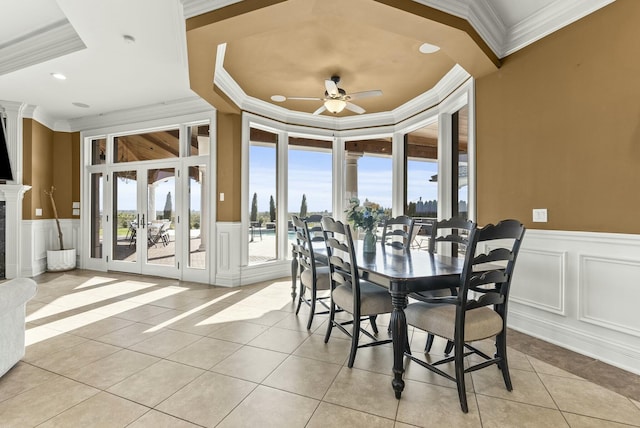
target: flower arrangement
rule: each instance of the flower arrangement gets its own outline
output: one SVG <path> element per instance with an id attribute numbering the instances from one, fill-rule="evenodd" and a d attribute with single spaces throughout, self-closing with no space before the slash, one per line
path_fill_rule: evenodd
<path id="1" fill-rule="evenodd" d="M 372 203 L 367 200 L 360 206 L 360 200 L 356 197 L 354 197 L 349 200 L 349 207 L 346 211 L 348 220 L 352 225 L 354 227 L 359 227 L 366 231 L 373 232 L 380 221 L 381 223 L 385 218 L 383 210 L 379 208 L 378 204 Z"/>

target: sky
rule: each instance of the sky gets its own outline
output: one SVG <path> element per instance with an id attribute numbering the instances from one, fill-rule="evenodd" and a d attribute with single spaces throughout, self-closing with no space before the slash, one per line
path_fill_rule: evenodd
<path id="1" fill-rule="evenodd" d="M 313 212 L 331 211 L 332 191 L 331 154 L 327 153 L 301 150 L 289 150 L 288 189 L 288 212 L 299 212 L 303 193 L 306 195 L 308 211 Z M 361 200 L 368 199 L 379 204 L 386 209 L 392 206 L 392 163 L 391 158 L 364 156 L 358 160 L 358 193 Z M 258 212 L 268 211 L 270 196 L 276 197 L 275 151 L 272 147 L 252 146 L 250 154 L 250 200 L 256 192 L 258 199 Z M 437 174 L 437 163 L 410 161 L 408 179 L 408 201 L 417 202 L 421 196 L 423 200 L 437 199 L 437 183 L 428 182 L 432 175 Z"/>
<path id="2" fill-rule="evenodd" d="M 118 183 L 118 197 L 117 204 L 119 210 L 124 211 L 133 211 L 137 210 L 136 202 L 137 200 L 137 185 L 136 181 L 130 180 L 124 180 L 120 179 Z M 169 191 L 173 210 L 175 212 L 176 204 L 175 178 L 171 177 L 158 182 L 155 188 L 156 199 L 155 200 L 155 207 L 156 211 L 163 211 Z M 198 211 L 201 209 L 200 184 L 194 180 L 191 180 L 191 211 Z"/>

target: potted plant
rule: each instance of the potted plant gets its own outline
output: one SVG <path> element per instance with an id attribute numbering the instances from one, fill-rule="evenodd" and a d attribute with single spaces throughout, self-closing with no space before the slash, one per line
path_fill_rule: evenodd
<path id="1" fill-rule="evenodd" d="M 75 269 L 76 265 L 76 248 L 68 249 L 64 249 L 63 239 L 63 235 L 54 198 L 55 187 L 53 185 L 50 191 L 43 191 L 49 198 L 51 202 L 53 213 L 56 223 L 58 232 L 59 244 L 59 250 L 47 250 L 47 271 L 65 271 Z"/>

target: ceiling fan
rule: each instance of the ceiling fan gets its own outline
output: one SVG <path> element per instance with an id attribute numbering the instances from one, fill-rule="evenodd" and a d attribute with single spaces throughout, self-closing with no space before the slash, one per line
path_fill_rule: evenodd
<path id="1" fill-rule="evenodd" d="M 381 90 L 373 90 L 353 93 L 349 94 L 343 89 L 336 86 L 340 81 L 340 76 L 332 76 L 329 80 L 325 80 L 325 90 L 324 97 L 287 97 L 280 95 L 275 95 L 271 97 L 273 101 L 280 102 L 288 100 L 298 100 L 323 101 L 323 105 L 312 113 L 317 116 L 325 111 L 325 110 L 335 114 L 339 113 L 346 108 L 347 109 L 358 114 L 363 114 L 366 110 L 357 105 L 350 102 L 351 100 L 383 95 Z"/>

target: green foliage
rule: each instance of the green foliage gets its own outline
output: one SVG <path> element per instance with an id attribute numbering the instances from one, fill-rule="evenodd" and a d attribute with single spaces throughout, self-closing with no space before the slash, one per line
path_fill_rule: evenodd
<path id="1" fill-rule="evenodd" d="M 303 194 L 301 204 L 299 216 L 301 218 L 306 218 L 307 216 L 307 207 L 306 194 Z"/>
<path id="2" fill-rule="evenodd" d="M 273 196 L 271 194 L 270 199 L 270 204 L 269 213 L 270 221 L 273 222 L 276 220 L 276 208 Z"/>
<path id="3" fill-rule="evenodd" d="M 250 221 L 257 221 L 258 209 L 257 197 L 257 193 L 254 193 L 252 200 L 251 206 L 250 217 Z"/>
<path id="4" fill-rule="evenodd" d="M 190 229 L 200 229 L 201 218 L 199 212 L 191 212 L 190 215 Z"/>
<path id="5" fill-rule="evenodd" d="M 350 199 L 350 207 L 345 211 L 347 214 L 347 218 L 354 228 L 359 227 L 365 230 L 372 231 L 377 227 L 378 223 L 382 222 L 386 217 L 383 210 L 379 204 L 370 202 L 366 199 L 362 206 L 360 204 L 360 200 L 356 197 Z"/>

